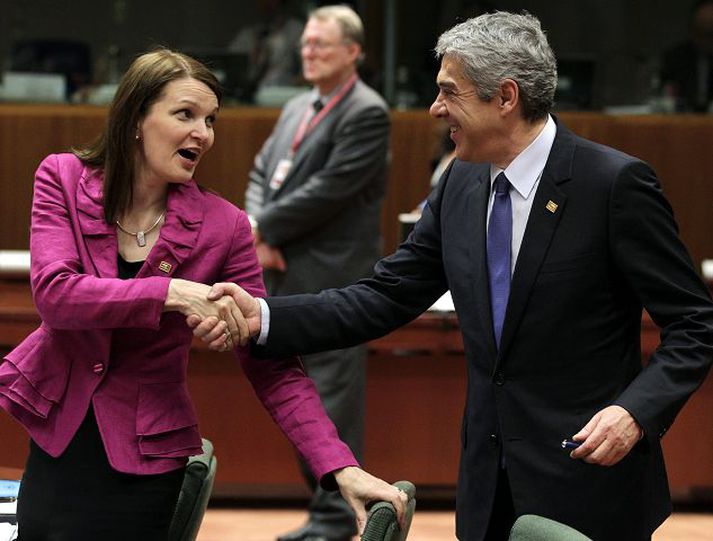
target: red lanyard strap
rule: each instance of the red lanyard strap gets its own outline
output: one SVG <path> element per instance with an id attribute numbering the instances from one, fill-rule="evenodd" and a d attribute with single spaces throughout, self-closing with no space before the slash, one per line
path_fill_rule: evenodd
<path id="1" fill-rule="evenodd" d="M 315 128 L 328 113 L 332 109 L 336 106 L 353 87 L 357 80 L 357 75 L 355 72 L 339 91 L 329 101 L 318 113 L 310 118 L 312 106 L 308 107 L 304 114 L 293 140 L 291 147 L 291 153 L 294 154 L 297 150 L 306 136 Z"/>

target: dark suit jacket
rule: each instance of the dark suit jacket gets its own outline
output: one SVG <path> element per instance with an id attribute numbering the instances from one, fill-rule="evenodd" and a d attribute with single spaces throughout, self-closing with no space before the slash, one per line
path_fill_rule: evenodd
<path id="1" fill-rule="evenodd" d="M 279 161 L 286 157 L 304 113 L 311 105 L 312 93 L 305 93 L 291 100 L 285 107 L 272 134 L 256 158 L 246 195 L 246 211 L 257 219 L 260 235 L 268 244 L 280 248 L 286 260 L 287 273 L 266 271 L 264 275 L 268 292 L 274 295 L 313 292 L 329 287 L 340 287 L 368 275 L 381 254 L 380 217 L 386 179 L 388 153 L 389 119 L 387 107 L 381 96 L 358 80 L 355 85 L 303 141 L 295 155 L 292 168 L 280 188 L 273 191 L 269 184 Z"/>
<path id="2" fill-rule="evenodd" d="M 416 317 L 449 287 L 459 316 L 467 359 L 468 388 L 461 436 L 462 446 L 457 498 L 457 535 L 464 541 L 482 540 L 491 508 L 501 452 L 508 471 L 516 512 L 539 514 L 564 522 L 601 541 L 638 539 L 654 530 L 671 511 L 668 487 L 659 441 L 687 399 L 706 377 L 713 355 L 713 304 L 678 236 L 671 210 L 650 167 L 636 158 L 577 137 L 559 123 L 556 138 L 538 188 L 513 275 L 500 352 L 496 351 L 491 323 L 486 256 L 486 214 L 489 191 L 489 166 L 455 161 L 441 180 L 409 239 L 392 255 L 377 264 L 374 276 L 344 289 L 269 300 L 272 321 L 266 349 L 271 353 L 342 346 L 380 336 Z M 646 435 L 617 466 L 603 467 L 573 460 L 559 446 L 562 439 L 576 433 L 597 411 L 613 403 L 625 407 L 643 427 Z M 640 326 L 643 306 L 662 329 L 662 342 L 645 369 L 641 369 Z M 547 207 L 550 200 L 558 206 L 552 213 Z"/>

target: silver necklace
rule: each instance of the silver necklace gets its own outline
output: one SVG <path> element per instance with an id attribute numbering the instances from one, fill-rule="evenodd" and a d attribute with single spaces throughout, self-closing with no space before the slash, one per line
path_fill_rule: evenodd
<path id="1" fill-rule="evenodd" d="M 119 220 L 116 220 L 116 223 L 119 229 L 124 233 L 135 237 L 138 246 L 142 247 L 146 246 L 146 240 L 145 236 L 158 226 L 158 225 L 164 216 L 165 212 L 162 212 L 155 221 L 149 228 L 144 230 L 140 230 L 136 232 L 129 231 L 123 227 Z"/>

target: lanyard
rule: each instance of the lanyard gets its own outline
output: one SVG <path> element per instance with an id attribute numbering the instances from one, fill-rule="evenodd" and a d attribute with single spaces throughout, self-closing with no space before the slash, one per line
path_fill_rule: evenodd
<path id="1" fill-rule="evenodd" d="M 321 121 L 328 113 L 332 109 L 342 100 L 346 93 L 350 91 L 357 81 L 357 75 L 355 72 L 334 97 L 333 96 L 325 106 L 315 115 L 310 118 L 311 112 L 311 105 L 305 112 L 293 140 L 290 151 L 292 157 L 296 152 L 304 139 Z"/>

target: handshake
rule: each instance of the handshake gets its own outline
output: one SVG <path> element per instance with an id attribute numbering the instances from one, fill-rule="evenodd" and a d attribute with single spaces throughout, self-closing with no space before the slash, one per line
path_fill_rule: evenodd
<path id="1" fill-rule="evenodd" d="M 209 349 L 216 351 L 227 351 L 239 346 L 245 346 L 250 338 L 259 335 L 261 327 L 261 309 L 259 301 L 239 286 L 231 283 L 218 283 L 212 286 L 181 279 L 172 279 L 169 285 L 164 311 L 177 311 L 185 315 L 188 326 L 193 328 L 193 334 L 209 345 Z"/>

